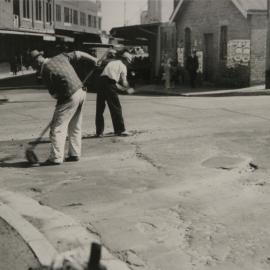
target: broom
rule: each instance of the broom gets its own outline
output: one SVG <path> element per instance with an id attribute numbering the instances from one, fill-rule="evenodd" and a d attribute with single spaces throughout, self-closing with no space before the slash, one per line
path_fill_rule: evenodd
<path id="1" fill-rule="evenodd" d="M 31 146 L 28 147 L 25 151 L 25 156 L 28 162 L 32 165 L 37 165 L 39 164 L 39 160 L 37 156 L 34 151 L 39 142 L 40 142 L 45 134 L 48 130 L 51 124 L 51 122 L 50 122 L 41 133 L 37 139 L 33 142 Z"/>

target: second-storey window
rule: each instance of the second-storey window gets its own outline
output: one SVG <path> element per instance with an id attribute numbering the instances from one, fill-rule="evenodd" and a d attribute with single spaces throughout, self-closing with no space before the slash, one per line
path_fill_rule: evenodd
<path id="1" fill-rule="evenodd" d="M 52 7 L 51 0 L 48 0 L 46 3 L 46 22 L 52 22 Z"/>
<path id="2" fill-rule="evenodd" d="M 29 0 L 23 0 L 23 17 L 26 18 L 30 18 L 30 5 Z"/>
<path id="3" fill-rule="evenodd" d="M 101 29 L 102 20 L 101 17 L 98 17 L 98 28 Z"/>
<path id="4" fill-rule="evenodd" d="M 80 25 L 85 26 L 86 24 L 86 14 L 84 12 L 80 12 Z"/>
<path id="5" fill-rule="evenodd" d="M 61 6 L 60 5 L 56 5 L 56 21 L 59 21 L 60 23 L 61 19 Z"/>
<path id="6" fill-rule="evenodd" d="M 41 0 L 37 0 L 35 1 L 36 15 L 36 20 L 37 20 L 41 21 L 42 19 L 42 5 Z"/>
<path id="7" fill-rule="evenodd" d="M 64 22 L 67 23 L 72 23 L 72 10 L 66 7 L 64 7 Z"/>
<path id="8" fill-rule="evenodd" d="M 97 28 L 97 18 L 98 17 L 94 16 L 94 22 L 93 20 L 94 23 L 93 24 L 94 28 Z"/>
<path id="9" fill-rule="evenodd" d="M 91 27 L 92 25 L 92 16 L 90 15 L 88 15 L 88 27 Z"/>
<path id="10" fill-rule="evenodd" d="M 77 10 L 73 10 L 73 23 L 77 25 L 78 23 L 78 11 Z"/>

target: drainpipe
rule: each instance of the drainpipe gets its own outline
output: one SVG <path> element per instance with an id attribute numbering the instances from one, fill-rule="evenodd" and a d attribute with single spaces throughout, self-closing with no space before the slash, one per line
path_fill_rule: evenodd
<path id="1" fill-rule="evenodd" d="M 270 0 L 267 0 L 267 38 L 266 55 L 266 66 L 265 77 L 265 81 L 266 89 L 270 89 L 270 15 Z"/>

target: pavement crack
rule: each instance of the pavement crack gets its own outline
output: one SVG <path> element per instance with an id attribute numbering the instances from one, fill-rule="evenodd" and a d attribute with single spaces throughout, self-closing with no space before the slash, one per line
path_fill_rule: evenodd
<path id="1" fill-rule="evenodd" d="M 260 119 L 268 121 L 270 121 L 270 119 L 266 117 L 261 116 L 249 113 L 241 112 L 232 110 L 225 108 L 221 108 L 221 110 L 232 113 L 237 114 L 244 115 Z"/>
<path id="2" fill-rule="evenodd" d="M 128 265 L 131 267 L 144 267 L 146 266 L 144 261 L 137 255 L 136 251 L 132 250 L 134 249 L 129 249 L 127 250 L 122 250 L 117 252 L 116 255 L 119 259 L 123 261 Z"/>
<path id="3" fill-rule="evenodd" d="M 145 154 L 143 152 L 141 148 L 138 144 L 134 143 L 133 143 L 135 146 L 135 153 L 137 158 L 142 160 L 148 163 L 153 167 L 159 170 L 163 168 L 160 165 L 156 164 L 156 162 Z"/>
<path id="4" fill-rule="evenodd" d="M 101 235 L 100 234 L 96 229 L 90 221 L 86 227 L 87 230 L 91 233 L 95 235 L 100 239 L 101 239 Z"/>

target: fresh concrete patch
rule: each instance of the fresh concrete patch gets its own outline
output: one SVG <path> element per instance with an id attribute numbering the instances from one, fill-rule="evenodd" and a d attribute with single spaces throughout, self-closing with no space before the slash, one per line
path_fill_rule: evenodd
<path id="1" fill-rule="evenodd" d="M 214 156 L 216 157 L 212 157 L 202 162 L 202 164 L 204 167 L 220 169 L 229 170 L 235 169 L 235 168 L 239 167 L 240 164 L 244 162 L 244 159 L 239 157 L 223 156 Z"/>

